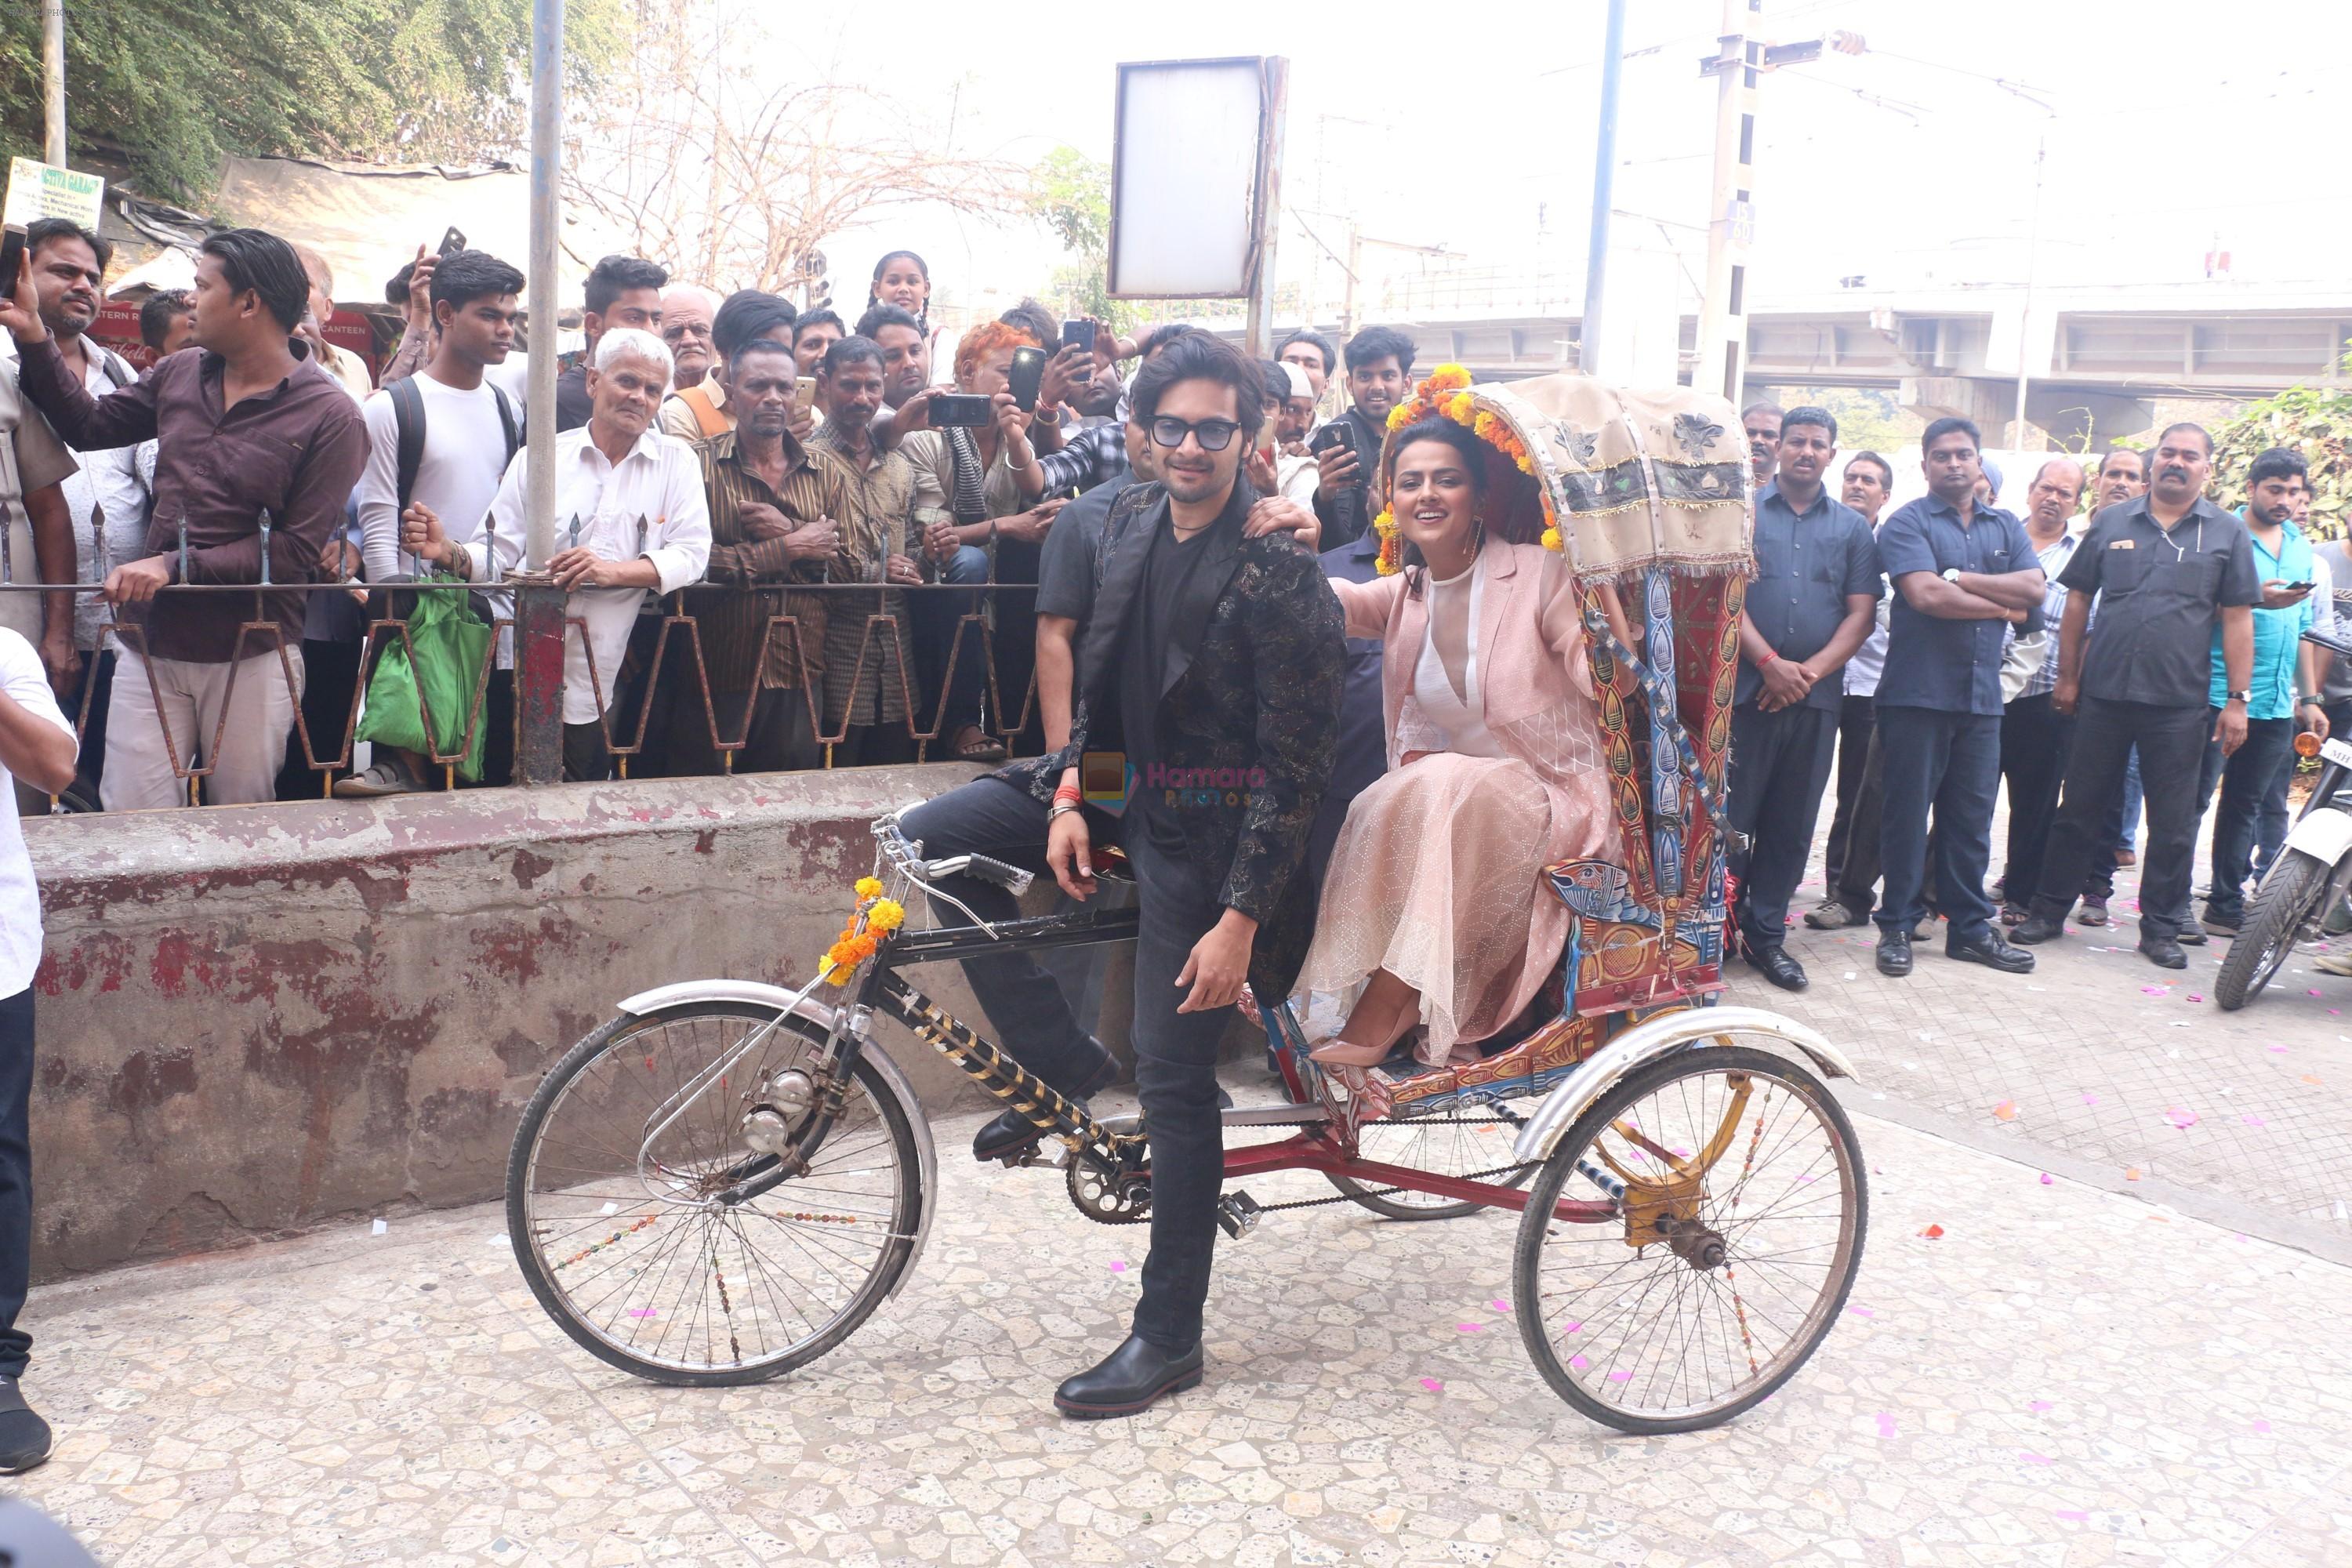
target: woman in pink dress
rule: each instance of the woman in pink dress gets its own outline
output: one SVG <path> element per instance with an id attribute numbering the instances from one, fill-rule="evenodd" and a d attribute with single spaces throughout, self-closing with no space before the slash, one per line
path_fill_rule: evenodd
<path id="1" fill-rule="evenodd" d="M 1459 424 L 1431 418 L 1393 437 L 1386 498 L 1407 548 L 1403 571 L 1369 584 L 1333 580 L 1350 636 L 1381 637 L 1390 771 L 1354 801 L 1335 848 L 1299 989 L 1352 995 L 1352 1007 L 1337 1037 L 1311 1055 L 1326 1066 L 1363 1070 L 1381 1061 L 1417 1022 L 1427 1027 L 1417 1055 L 1433 1066 L 1464 1055 L 1520 1015 L 1560 962 L 1570 910 L 1543 886 L 1543 868 L 1562 859 L 1613 857 L 1615 839 L 1577 590 L 1561 554 L 1538 545 L 1507 543 L 1481 517 L 1487 468 L 1484 442 Z"/>

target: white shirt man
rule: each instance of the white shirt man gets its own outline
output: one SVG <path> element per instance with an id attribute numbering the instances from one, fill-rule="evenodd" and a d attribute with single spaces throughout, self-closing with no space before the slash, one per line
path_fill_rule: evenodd
<path id="1" fill-rule="evenodd" d="M 597 347 L 590 424 L 556 437 L 555 560 L 551 563 L 562 574 L 564 553 L 582 550 L 601 562 L 651 563 L 658 594 L 669 594 L 702 578 L 712 541 L 700 466 L 692 449 L 650 425 L 669 374 L 668 353 L 652 334 L 625 328 L 606 334 Z M 567 776 L 599 777 L 587 748 L 602 751 L 602 709 L 611 703 L 632 627 L 648 588 L 641 586 L 579 586 L 569 595 L 567 615 L 585 624 L 586 638 L 566 634 L 564 710 Z M 521 559 L 527 506 L 527 451 L 510 463 L 492 506 L 491 550 L 472 553 L 475 581 L 500 578 Z M 608 410 L 601 382 L 630 382 L 641 369 L 660 372 L 641 401 Z M 615 462 L 597 439 L 634 425 L 635 432 Z"/>

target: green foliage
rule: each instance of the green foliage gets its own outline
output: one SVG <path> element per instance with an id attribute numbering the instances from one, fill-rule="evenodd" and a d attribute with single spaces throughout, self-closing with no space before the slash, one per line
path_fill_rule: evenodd
<path id="1" fill-rule="evenodd" d="M 1129 302 L 1113 300 L 1108 293 L 1107 272 L 1111 212 L 1109 167 L 1065 145 L 1047 154 L 1031 170 L 1030 214 L 1055 234 L 1071 255 L 1071 260 L 1055 269 L 1044 299 L 1070 316 L 1092 318 L 1124 331 L 1138 323 L 1140 315 Z"/>
<path id="2" fill-rule="evenodd" d="M 2214 428 L 2215 463 L 2209 491 L 2220 504 L 2235 507 L 2245 502 L 2245 477 L 2254 457 L 2272 447 L 2287 447 L 2300 451 L 2309 467 L 2315 494 L 2310 518 L 2313 532 L 2323 538 L 2344 538 L 2352 510 L 2352 388 L 2315 388 L 2299 385 L 2248 405 L 2237 417 Z M 2352 354 L 2347 354 L 2344 368 L 2352 372 Z"/>
<path id="3" fill-rule="evenodd" d="M 1873 450 L 1886 458 L 1915 447 L 1925 423 L 1916 414 L 1902 409 L 1892 394 L 1882 390 L 1832 386 L 1812 387 L 1774 384 L 1769 389 L 1770 399 L 1785 409 L 1809 405 L 1823 408 L 1838 421 L 1840 464 L 1851 454 Z M 1753 397 L 1766 395 L 1751 386 Z"/>
<path id="4" fill-rule="evenodd" d="M 75 0 L 66 7 L 68 139 L 76 150 L 97 141 L 122 147 L 142 193 L 197 202 L 212 188 L 223 156 L 268 154 L 458 163 L 519 151 L 525 139 L 530 0 Z M 0 154 L 39 155 L 41 103 L 39 6 L 27 3 L 0 7 Z M 626 0 L 576 0 L 567 9 L 567 88 L 583 86 L 627 35 Z"/>

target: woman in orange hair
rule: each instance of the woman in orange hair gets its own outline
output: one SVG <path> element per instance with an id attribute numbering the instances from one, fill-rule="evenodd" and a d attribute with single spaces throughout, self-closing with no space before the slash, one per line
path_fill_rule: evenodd
<path id="1" fill-rule="evenodd" d="M 954 391 L 992 399 L 994 417 L 979 427 L 930 427 L 931 391 L 917 394 L 898 410 L 902 451 L 915 467 L 915 515 L 925 524 L 925 552 L 945 583 L 1034 583 L 1043 541 L 1062 501 L 1054 499 L 1031 507 L 1021 496 L 1016 476 L 1033 458 L 1026 437 L 1032 416 L 1015 408 L 1006 382 L 1014 349 L 1039 346 L 1031 334 L 1002 322 L 986 322 L 964 331 L 954 354 Z M 949 756 L 968 762 L 1001 759 L 1006 747 L 983 727 L 985 682 L 981 638 L 969 630 L 954 647 L 971 606 L 963 595 L 918 594 L 919 649 L 929 689 L 937 691 L 954 648 L 952 679 L 948 691 Z M 993 611 L 999 662 L 998 698 L 1006 722 L 1017 716 L 1026 693 L 1028 661 L 1012 654 L 1033 644 L 1031 595 L 1017 595 Z"/>

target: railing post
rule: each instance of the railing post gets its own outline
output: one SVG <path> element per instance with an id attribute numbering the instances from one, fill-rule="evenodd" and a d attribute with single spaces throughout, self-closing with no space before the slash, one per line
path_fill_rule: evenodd
<path id="1" fill-rule="evenodd" d="M 509 579 L 517 587 L 515 620 L 516 783 L 525 785 L 551 784 L 562 781 L 563 743 L 564 642 L 566 628 L 567 595 L 546 573 L 517 573 Z"/>

